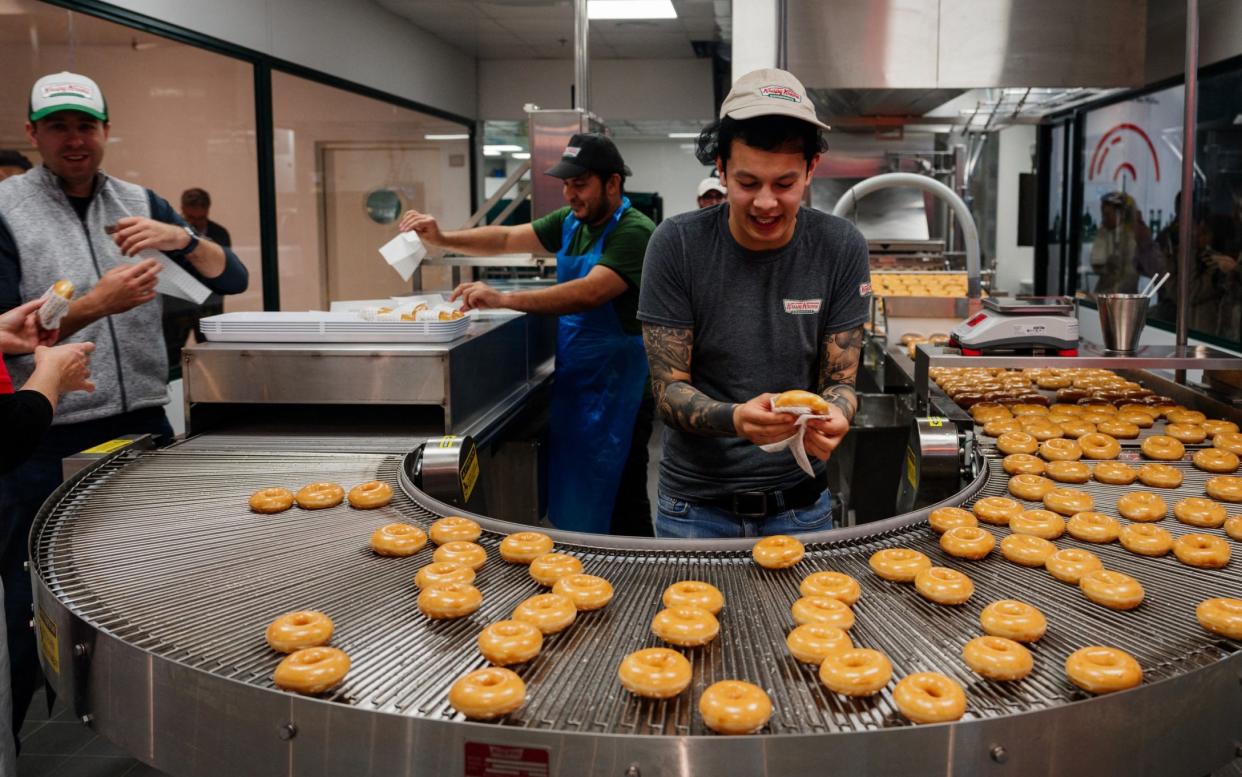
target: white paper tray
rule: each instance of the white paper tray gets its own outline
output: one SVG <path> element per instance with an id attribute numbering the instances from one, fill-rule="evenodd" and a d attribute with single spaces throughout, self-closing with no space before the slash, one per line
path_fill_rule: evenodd
<path id="1" fill-rule="evenodd" d="M 292 312 L 237 312 L 208 317 L 200 320 L 200 329 L 208 340 L 224 342 L 371 343 L 448 343 L 466 334 L 471 322 L 470 314 L 456 321 L 440 322 L 368 322 L 359 319 L 356 313 Z"/>

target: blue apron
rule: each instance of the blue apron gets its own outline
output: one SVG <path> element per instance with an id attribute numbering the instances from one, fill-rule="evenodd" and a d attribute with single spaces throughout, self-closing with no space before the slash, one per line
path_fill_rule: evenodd
<path id="1" fill-rule="evenodd" d="M 648 366 L 641 336 L 626 334 L 612 303 L 589 310 L 559 317 L 555 377 L 552 396 L 549 454 L 549 519 L 559 529 L 608 534 L 621 474 L 629 452 L 637 412 L 647 381 Z M 579 222 L 570 212 L 564 219 L 561 248 L 557 255 L 557 282 L 562 283 L 586 277 L 600 260 L 604 242 L 631 204 L 626 197 L 586 255 L 574 256 L 567 254 Z"/>

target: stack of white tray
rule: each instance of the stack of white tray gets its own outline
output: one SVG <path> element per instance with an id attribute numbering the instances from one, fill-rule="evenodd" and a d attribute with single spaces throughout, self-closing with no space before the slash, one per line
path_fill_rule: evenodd
<path id="1" fill-rule="evenodd" d="M 365 321 L 355 312 L 234 312 L 200 319 L 200 327 L 207 340 L 229 342 L 359 343 L 437 343 L 450 342 L 466 334 L 471 322 L 471 315 L 452 321 Z"/>

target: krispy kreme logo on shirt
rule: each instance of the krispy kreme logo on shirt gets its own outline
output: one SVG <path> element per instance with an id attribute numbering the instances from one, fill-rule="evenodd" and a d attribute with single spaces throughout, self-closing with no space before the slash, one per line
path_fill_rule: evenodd
<path id="1" fill-rule="evenodd" d="M 777 85 L 769 85 L 760 87 L 759 92 L 761 96 L 797 103 L 802 103 L 802 96 L 797 92 L 789 87 Z"/>
<path id="2" fill-rule="evenodd" d="M 859 285 L 859 297 L 865 297 L 872 294 L 872 285 L 870 282 L 866 282 Z"/>
<path id="3" fill-rule="evenodd" d="M 784 311 L 789 314 L 800 315 L 816 314 L 821 311 L 822 300 L 818 299 L 798 300 L 785 299 L 783 302 Z"/>

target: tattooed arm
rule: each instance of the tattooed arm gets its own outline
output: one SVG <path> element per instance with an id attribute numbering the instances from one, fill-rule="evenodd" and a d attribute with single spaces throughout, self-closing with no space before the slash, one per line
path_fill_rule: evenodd
<path id="1" fill-rule="evenodd" d="M 653 392 L 659 414 L 667 424 L 684 431 L 707 436 L 740 436 L 760 444 L 775 442 L 790 436 L 794 430 L 790 415 L 771 412 L 768 401 L 770 394 L 764 394 L 740 404 L 714 400 L 690 384 L 693 346 L 693 330 L 643 323 L 643 335 L 649 361 Z"/>
<path id="2" fill-rule="evenodd" d="M 857 409 L 857 399 L 854 387 L 861 356 L 864 329 L 861 325 L 855 329 L 832 333 L 825 336 L 821 352 L 818 391 L 826 399 L 841 409 L 847 420 L 852 420 Z"/>

